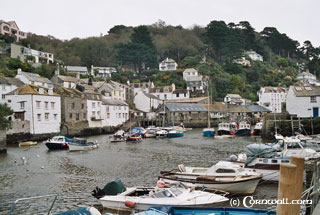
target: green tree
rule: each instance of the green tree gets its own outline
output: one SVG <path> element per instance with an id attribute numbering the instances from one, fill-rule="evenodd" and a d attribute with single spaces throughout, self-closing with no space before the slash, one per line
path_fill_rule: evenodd
<path id="1" fill-rule="evenodd" d="M 5 129 L 10 128 L 11 124 L 11 121 L 7 119 L 7 115 L 8 116 L 13 114 L 13 112 L 9 106 L 5 103 L 4 104 L 0 104 L 0 128 Z"/>
<path id="2" fill-rule="evenodd" d="M 289 65 L 288 61 L 284 58 L 278 58 L 277 63 L 277 64 L 280 68 L 284 68 L 288 66 Z"/>

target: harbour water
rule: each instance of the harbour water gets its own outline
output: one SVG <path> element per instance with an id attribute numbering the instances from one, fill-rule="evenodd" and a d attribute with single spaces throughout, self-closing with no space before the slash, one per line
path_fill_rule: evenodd
<path id="1" fill-rule="evenodd" d="M 140 143 L 127 143 L 123 142 L 109 143 L 109 135 L 90 136 L 88 140 L 97 140 L 100 144 L 99 148 L 91 151 L 81 152 L 55 151 L 49 151 L 43 143 L 29 148 L 9 147 L 8 153 L 0 156 L 0 214 L 7 214 L 13 201 L 19 198 L 50 194 L 57 194 L 58 198 L 54 206 L 53 212 L 59 212 L 80 207 L 100 205 L 98 200 L 91 196 L 91 191 L 97 186 L 102 187 L 108 182 L 116 178 L 120 178 L 126 186 L 146 185 L 151 186 L 155 185 L 160 171 L 174 169 L 180 164 L 188 166 L 199 166 L 208 167 L 232 154 L 236 154 L 244 151 L 246 145 L 262 141 L 257 137 L 237 137 L 224 139 L 202 138 L 202 130 L 196 129 L 186 132 L 184 137 L 169 139 L 146 139 Z M 264 183 L 259 186 L 254 196 L 255 199 L 275 199 L 277 195 L 277 184 Z M 16 214 L 22 211 L 26 214 L 42 214 L 38 211 L 44 211 L 50 207 L 49 201 L 30 202 L 27 206 L 18 205 Z M 225 206 L 231 206 L 227 202 Z M 262 206 L 253 206 L 259 208 Z"/>

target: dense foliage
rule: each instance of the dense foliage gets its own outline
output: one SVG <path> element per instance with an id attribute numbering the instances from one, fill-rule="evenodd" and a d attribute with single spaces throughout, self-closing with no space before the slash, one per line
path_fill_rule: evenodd
<path id="1" fill-rule="evenodd" d="M 164 21 L 160 21 L 149 26 L 130 27 L 122 25 L 117 25 L 110 29 L 106 35 L 99 37 L 92 37 L 84 39 L 75 38 L 68 41 L 62 41 L 51 36 L 29 35 L 27 40 L 21 41 L 21 44 L 39 50 L 54 53 L 56 59 L 61 60 L 65 65 L 92 66 L 109 66 L 116 67 L 119 72 L 113 75 L 112 79 L 123 83 L 132 82 L 152 81 L 158 86 L 175 84 L 179 87 L 185 87 L 185 82 L 181 80 L 184 69 L 192 67 L 197 69 L 203 75 L 211 76 L 210 90 L 214 100 L 219 101 L 228 93 L 238 93 L 242 96 L 255 100 L 257 91 L 262 86 L 287 86 L 293 83 L 298 72 L 308 68 L 311 72 L 320 75 L 320 48 L 314 47 L 310 41 L 306 41 L 301 45 L 287 35 L 279 32 L 275 27 L 265 27 L 262 32 L 256 32 L 249 22 L 245 21 L 227 24 L 223 21 L 212 21 L 206 27 L 194 26 L 189 29 L 178 26 L 167 25 Z M 0 59 L 0 73 L 14 77 L 16 68 L 38 73 L 49 78 L 53 75 L 54 65 L 45 65 L 39 68 L 34 68 L 27 64 L 10 59 Z M 245 57 L 249 59 L 243 52 L 253 50 L 264 57 L 264 62 L 250 60 L 251 66 L 244 66 L 234 63 L 234 59 Z M 174 59 L 179 64 L 179 70 L 171 72 L 160 72 L 157 64 L 167 57 Z M 201 60 L 205 57 L 206 61 Z"/>
<path id="2" fill-rule="evenodd" d="M 3 129 L 10 128 L 11 124 L 11 121 L 7 119 L 7 115 L 8 116 L 13 114 L 13 112 L 9 106 L 5 103 L 4 104 L 0 104 L 0 129 Z"/>

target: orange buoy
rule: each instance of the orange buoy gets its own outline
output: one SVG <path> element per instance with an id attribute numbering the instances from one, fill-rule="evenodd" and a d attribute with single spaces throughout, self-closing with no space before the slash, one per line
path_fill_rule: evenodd
<path id="1" fill-rule="evenodd" d="M 135 202 L 129 201 L 125 201 L 125 206 L 132 208 L 136 207 L 135 206 Z"/>

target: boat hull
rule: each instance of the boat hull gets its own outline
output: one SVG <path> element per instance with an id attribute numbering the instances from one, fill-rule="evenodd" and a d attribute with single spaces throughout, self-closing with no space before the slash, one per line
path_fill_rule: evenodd
<path id="1" fill-rule="evenodd" d="M 214 129 L 212 129 L 206 128 L 208 129 L 204 129 L 203 132 L 203 136 L 208 137 L 210 137 L 215 136 L 216 132 Z"/>
<path id="2" fill-rule="evenodd" d="M 169 138 L 173 138 L 180 137 L 184 136 L 184 133 L 180 132 L 182 133 L 168 133 L 167 137 Z"/>
<path id="3" fill-rule="evenodd" d="M 183 182 L 186 186 L 190 187 L 203 188 L 203 187 L 211 189 L 215 189 L 220 190 L 231 193 L 235 195 L 249 195 L 254 193 L 259 182 L 262 177 L 256 177 L 239 181 L 222 181 L 208 180 L 204 181 L 198 180 L 192 180 L 180 178 L 178 179 L 172 179 L 168 177 L 162 176 L 158 178 L 170 184 L 178 181 Z"/>
<path id="4" fill-rule="evenodd" d="M 231 131 L 227 130 L 218 130 L 217 133 L 217 135 L 232 135 Z"/>
<path id="5" fill-rule="evenodd" d="M 83 151 L 90 150 L 98 148 L 98 144 L 86 145 L 81 146 L 83 145 L 69 144 L 68 143 L 69 147 L 69 151 Z"/>
<path id="6" fill-rule="evenodd" d="M 235 134 L 235 135 L 240 136 L 250 136 L 251 134 L 251 130 L 249 129 L 239 129 L 241 130 L 237 130 Z"/>
<path id="7" fill-rule="evenodd" d="M 63 143 L 56 143 L 48 142 L 45 144 L 49 150 L 65 150 L 69 148 L 68 145 L 69 144 Z"/>

